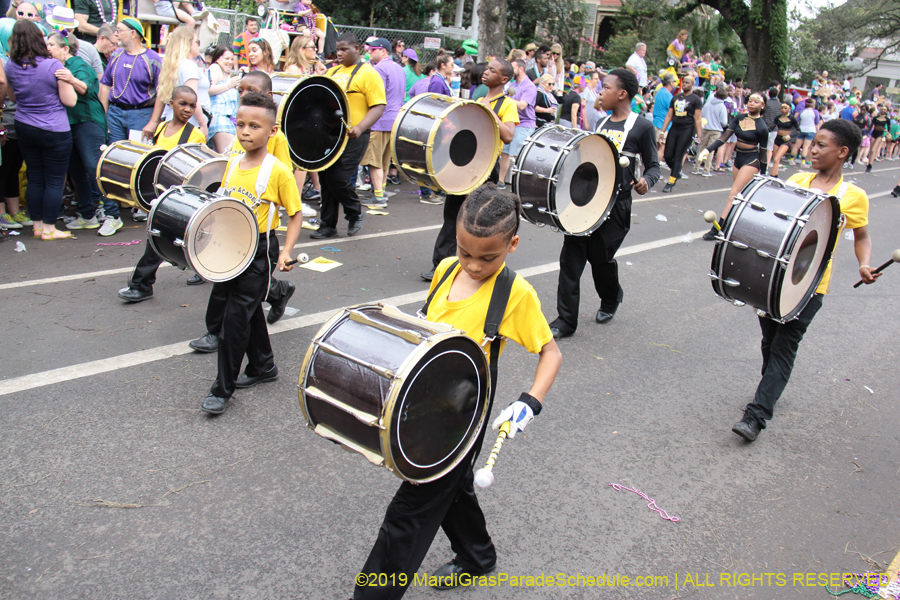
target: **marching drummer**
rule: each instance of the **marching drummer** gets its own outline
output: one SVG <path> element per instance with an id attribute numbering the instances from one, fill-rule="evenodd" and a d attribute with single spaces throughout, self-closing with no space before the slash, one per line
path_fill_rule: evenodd
<path id="1" fill-rule="evenodd" d="M 276 262 L 280 271 L 291 271 L 291 252 L 298 239 L 302 223 L 300 196 L 291 169 L 268 153 L 266 143 L 278 133 L 275 102 L 268 96 L 254 91 L 243 95 L 237 114 L 237 136 L 246 154 L 231 156 L 222 186 L 224 193 L 252 205 L 259 227 L 260 237 L 255 256 L 247 269 L 232 280 L 214 284 L 212 293 L 224 295 L 224 318 L 219 338 L 217 378 L 200 408 L 211 415 L 224 413 L 236 388 L 246 388 L 277 379 L 278 371 L 275 364 L 262 307 L 270 281 L 271 265 Z M 283 207 L 289 218 L 284 248 L 280 253 L 278 239 L 275 233 L 280 221 L 277 206 Z M 239 374 L 244 355 L 248 357 L 244 374 Z"/>
<path id="2" fill-rule="evenodd" d="M 842 176 L 842 165 L 859 147 L 863 138 L 859 129 L 851 120 L 835 119 L 822 124 L 812 143 L 810 155 L 814 172 L 797 173 L 788 179 L 801 187 L 833 195 L 839 199 L 842 216 L 838 240 L 844 227 L 850 227 L 854 236 L 854 249 L 859 265 L 859 275 L 866 284 L 874 283 L 881 273 L 873 273 L 870 265 L 872 246 L 867 227 L 869 202 L 865 191 L 853 184 L 845 181 Z M 762 333 L 761 347 L 763 356 L 762 377 L 756 390 L 754 400 L 746 406 L 743 418 L 731 430 L 749 442 L 754 441 L 760 432 L 773 417 L 774 407 L 789 380 L 800 342 L 813 318 L 822 306 L 824 296 L 829 290 L 833 263 L 830 259 L 816 292 L 796 319 L 781 324 L 766 317 L 758 317 Z"/>
<path id="3" fill-rule="evenodd" d="M 614 142 L 621 155 L 629 158 L 629 166 L 623 169 L 622 183 L 608 218 L 591 236 L 565 236 L 560 256 L 560 268 L 557 301 L 558 318 L 550 324 L 554 337 L 558 339 L 572 336 L 577 328 L 580 294 L 580 280 L 586 263 L 590 262 L 595 288 L 602 302 L 596 316 L 597 323 L 604 324 L 612 320 L 623 298 L 615 255 L 630 229 L 632 199 L 631 190 L 643 196 L 659 180 L 660 172 L 653 123 L 639 118 L 631 110 L 631 100 L 639 91 L 636 75 L 625 69 L 613 69 L 604 80 L 600 98 L 604 110 L 611 115 L 600 123 L 598 131 Z M 646 168 L 641 177 L 635 178 L 635 163 L 639 155 Z"/>

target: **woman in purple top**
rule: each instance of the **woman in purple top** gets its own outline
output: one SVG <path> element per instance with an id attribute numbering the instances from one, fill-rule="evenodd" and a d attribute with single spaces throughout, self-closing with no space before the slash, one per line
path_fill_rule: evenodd
<path id="1" fill-rule="evenodd" d="M 22 20 L 16 23 L 9 41 L 10 59 L 6 66 L 10 98 L 17 103 L 15 123 L 20 149 L 25 161 L 27 178 L 26 201 L 34 226 L 34 236 L 46 240 L 73 238 L 71 232 L 57 231 L 55 225 L 62 201 L 62 193 L 72 146 L 72 138 L 65 106 L 73 107 L 77 102 L 77 93 L 72 85 L 57 78 L 55 72 L 64 68 L 61 62 L 51 57 L 40 29 L 32 21 Z"/>

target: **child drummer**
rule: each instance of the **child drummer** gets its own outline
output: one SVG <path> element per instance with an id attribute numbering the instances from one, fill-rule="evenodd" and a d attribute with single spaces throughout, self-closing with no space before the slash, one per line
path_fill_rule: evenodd
<path id="1" fill-rule="evenodd" d="M 873 273 L 870 265 L 872 243 L 867 230 L 869 202 L 865 191 L 855 185 L 843 180 L 842 167 L 846 160 L 856 152 L 863 140 L 859 128 L 851 121 L 835 119 L 822 124 L 812 143 L 809 154 L 814 172 L 795 174 L 788 179 L 801 187 L 833 195 L 838 197 L 843 218 L 841 228 L 849 227 L 854 233 L 854 249 L 859 265 L 859 275 L 866 284 L 874 283 L 881 273 Z M 766 427 L 766 421 L 772 419 L 774 407 L 789 380 L 799 345 L 811 321 L 822 306 L 824 295 L 829 292 L 833 261 L 829 260 L 823 277 L 814 295 L 796 319 L 782 324 L 765 317 L 758 317 L 762 333 L 761 347 L 763 356 L 762 377 L 756 391 L 754 400 L 746 406 L 743 418 L 731 430 L 751 443 L 756 439 L 760 431 Z"/>
<path id="2" fill-rule="evenodd" d="M 222 188 L 229 196 L 251 204 L 261 200 L 254 208 L 260 232 L 258 247 L 252 262 L 242 274 L 232 280 L 214 284 L 212 293 L 224 295 L 224 317 L 219 338 L 217 377 L 206 399 L 202 402 L 201 409 L 209 414 L 222 414 L 236 388 L 245 388 L 278 378 L 265 318 L 261 304 L 266 297 L 272 264 L 277 262 L 278 270 L 289 271 L 294 267 L 285 264 L 292 259 L 290 253 L 298 239 L 302 223 L 300 196 L 291 169 L 267 153 L 267 142 L 279 132 L 276 123 L 276 104 L 265 94 L 250 92 L 242 95 L 237 115 L 237 136 L 246 154 L 234 156 L 229 160 Z M 276 205 L 284 207 L 289 218 L 284 249 L 280 252 L 275 231 L 280 222 Z M 246 371 L 239 375 L 244 354 L 248 357 Z"/>
<path id="3" fill-rule="evenodd" d="M 172 119 L 159 125 L 153 139 L 153 144 L 167 150 L 171 150 L 182 144 L 189 143 L 206 144 L 206 139 L 201 130 L 189 122 L 197 107 L 198 98 L 196 92 L 188 86 L 177 86 L 173 91 L 169 105 L 172 110 Z M 146 300 L 153 296 L 153 286 L 156 281 L 156 273 L 163 261 L 147 241 L 144 254 L 138 262 L 132 274 L 128 287 L 119 290 L 118 295 L 121 299 L 134 303 Z M 190 286 L 204 281 L 196 275 L 187 281 Z"/>
<path id="4" fill-rule="evenodd" d="M 484 435 L 484 430 L 465 459 L 437 481 L 416 485 L 404 481 L 389 505 L 374 546 L 356 581 L 354 599 L 402 598 L 430 547 L 439 527 L 444 529 L 457 556 L 432 574 L 437 588 L 444 589 L 460 585 L 460 575 L 478 576 L 492 571 L 496 565 L 496 552 L 474 491 L 472 466 L 480 451 Z M 461 206 L 457 221 L 457 258 L 447 258 L 438 265 L 430 288 L 436 292 L 427 307 L 427 320 L 451 324 L 479 342 L 483 339 L 488 306 L 508 254 L 515 251 L 519 243 L 518 228 L 522 208 L 518 197 L 489 183 L 474 191 Z M 548 326 L 535 291 L 523 278 L 516 275 L 499 329 L 500 336 L 513 340 L 539 357 L 532 387 L 500 413 L 491 426 L 496 430 L 502 423 L 512 420 L 510 438 L 523 429 L 541 409 L 543 399 L 549 390 L 561 366 L 561 355 Z M 503 344 L 498 338 L 491 344 Z"/>

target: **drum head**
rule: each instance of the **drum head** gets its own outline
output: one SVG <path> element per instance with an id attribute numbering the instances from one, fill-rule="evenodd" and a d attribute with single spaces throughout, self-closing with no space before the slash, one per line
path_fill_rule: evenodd
<path id="1" fill-rule="evenodd" d="M 795 311 L 799 312 L 806 303 L 820 282 L 823 275 L 834 244 L 834 235 L 836 215 L 834 205 L 831 201 L 823 200 L 812 211 L 790 251 L 791 255 L 784 276 L 779 301 L 780 315 L 784 318 L 792 318 Z"/>
<path id="2" fill-rule="evenodd" d="M 347 128 L 344 121 L 349 122 L 349 107 L 345 92 L 332 79 L 322 76 L 311 76 L 300 81 L 284 98 L 279 108 L 278 123 L 286 137 L 292 161 L 297 167 L 309 171 L 320 171 L 330 166 L 340 157 L 347 142 Z"/>
<path id="3" fill-rule="evenodd" d="M 259 238 L 258 225 L 254 213 L 243 203 L 235 199 L 217 196 L 201 206 L 192 216 L 186 232 L 186 255 L 194 271 L 208 281 L 219 282 L 232 279 L 244 271 L 255 255 Z"/>
<path id="4" fill-rule="evenodd" d="M 159 164 L 166 151 L 161 149 L 155 149 L 148 152 L 138 163 L 132 177 L 132 189 L 141 207 L 144 211 L 148 211 L 158 196 L 159 192 L 155 186 L 155 174 Z"/>
<path id="5" fill-rule="evenodd" d="M 415 481 L 428 481 L 439 477 L 459 463 L 475 441 L 485 415 L 488 386 L 487 366 L 484 354 L 475 342 L 466 336 L 455 336 L 439 342 L 429 349 L 416 365 L 401 389 L 394 403 L 390 425 L 390 452 L 395 467 L 405 478 Z"/>
<path id="6" fill-rule="evenodd" d="M 593 134 L 578 139 L 569 145 L 570 151 L 563 156 L 557 175 L 557 182 L 555 188 L 555 211 L 558 215 L 558 219 L 565 232 L 573 234 L 582 234 L 589 233 L 598 227 L 606 217 L 611 209 L 617 191 L 619 175 L 618 156 L 614 146 L 607 138 L 598 134 Z"/>
<path id="7" fill-rule="evenodd" d="M 482 183 L 490 175 L 500 150 L 498 128 L 489 108 L 482 104 L 471 102 L 456 103 L 436 121 L 428 142 L 431 146 L 427 160 L 428 170 L 441 189 L 449 194 L 466 195 Z"/>

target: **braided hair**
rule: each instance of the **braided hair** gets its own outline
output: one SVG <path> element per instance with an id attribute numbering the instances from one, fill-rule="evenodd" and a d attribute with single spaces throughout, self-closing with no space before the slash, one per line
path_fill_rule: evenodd
<path id="1" fill-rule="evenodd" d="M 469 234 L 479 238 L 486 238 L 502 234 L 507 243 L 517 234 L 522 211 L 521 202 L 518 196 L 504 190 L 499 190 L 494 183 L 486 183 L 478 188 L 467 197 L 460 210 L 456 224 L 463 227 Z"/>

